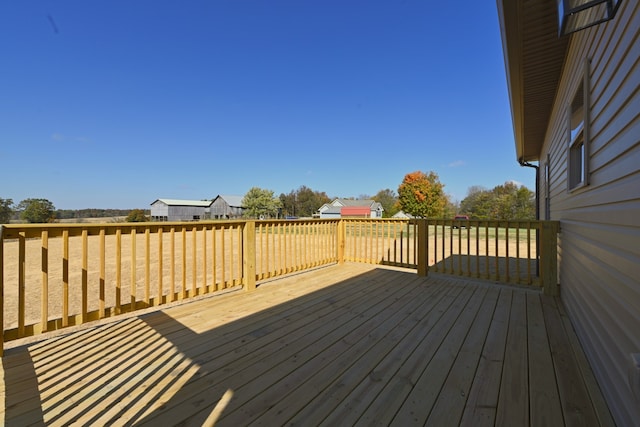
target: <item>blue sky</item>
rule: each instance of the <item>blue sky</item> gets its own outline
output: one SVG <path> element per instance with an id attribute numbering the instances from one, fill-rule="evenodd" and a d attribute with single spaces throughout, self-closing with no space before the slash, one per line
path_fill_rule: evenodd
<path id="1" fill-rule="evenodd" d="M 52 1 L 8 1 L 0 3 L 0 198 L 47 198 L 59 209 L 100 208 L 147 208 L 156 198 L 205 199 L 221 194 L 243 194 L 254 186 L 285 194 L 303 185 L 335 197 L 356 197 L 388 188 L 396 191 L 405 174 L 416 170 L 437 172 L 446 192 L 459 201 L 473 184 L 491 188 L 510 179 L 534 188 L 534 170 L 517 165 L 496 8 L 494 1 L 434 2 L 419 0 L 322 0 Z"/>

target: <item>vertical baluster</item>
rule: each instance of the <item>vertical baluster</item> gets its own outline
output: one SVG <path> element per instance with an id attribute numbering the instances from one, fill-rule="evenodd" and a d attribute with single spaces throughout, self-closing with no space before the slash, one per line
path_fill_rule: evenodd
<path id="1" fill-rule="evenodd" d="M 208 289 L 207 272 L 207 227 L 206 225 L 202 227 L 202 258 L 201 262 L 202 266 L 202 278 L 201 293 L 206 294 Z"/>
<path id="2" fill-rule="evenodd" d="M 243 240 L 243 226 L 238 225 L 237 228 L 237 235 L 236 233 L 237 239 L 238 256 L 237 267 L 237 278 L 234 284 L 238 285 L 242 285 L 243 268 L 244 260 L 243 258 L 244 256 L 242 244 Z M 251 280 L 255 283 L 255 276 Z M 255 274 L 255 265 L 253 271 Z M 256 261 L 252 260 L 252 264 Z"/>
<path id="3" fill-rule="evenodd" d="M 226 247 L 226 227 L 223 225 L 221 228 L 221 283 L 220 288 L 225 290 L 226 286 Z"/>
<path id="4" fill-rule="evenodd" d="M 466 276 L 471 276 L 471 226 L 470 221 L 467 220 L 466 235 L 467 240 L 466 257 L 467 262 L 466 271 Z"/>
<path id="5" fill-rule="evenodd" d="M 136 231 L 135 227 L 132 227 L 130 233 L 131 256 L 130 263 L 131 267 L 130 276 L 130 311 L 134 312 L 136 307 L 137 281 L 137 255 L 136 251 L 137 245 L 137 238 Z"/>
<path id="6" fill-rule="evenodd" d="M 438 233 L 437 220 L 435 220 L 433 226 L 434 231 L 433 236 L 433 244 L 434 246 L 433 251 L 434 259 L 434 263 L 433 267 L 435 272 L 439 271 L 438 270 Z M 431 260 L 427 260 L 428 266 Z"/>
<path id="7" fill-rule="evenodd" d="M 505 225 L 505 276 L 506 276 L 504 281 L 508 283 L 510 279 L 510 259 L 509 254 L 510 256 L 509 245 L 510 224 L 508 220 Z"/>
<path id="8" fill-rule="evenodd" d="M 64 327 L 68 326 L 69 304 L 69 232 L 66 228 L 63 232 L 63 270 L 62 274 L 63 284 L 62 307 L 62 326 Z"/>
<path id="9" fill-rule="evenodd" d="M 156 305 L 159 305 L 163 303 L 163 260 L 164 256 L 163 251 L 163 240 L 164 238 L 163 233 L 163 229 L 161 226 L 158 230 L 158 281 Z"/>
<path id="10" fill-rule="evenodd" d="M 475 226 L 476 236 L 475 238 L 476 242 L 476 249 L 475 253 L 476 257 L 475 256 L 476 261 L 475 266 L 476 264 L 476 278 L 480 278 L 480 270 L 479 266 L 480 262 L 480 245 L 479 241 L 480 237 L 480 224 L 478 221 Z"/>
<path id="11" fill-rule="evenodd" d="M 214 225 L 212 228 L 212 291 L 218 291 L 217 276 L 217 244 L 216 246 L 218 232 L 218 228 Z"/>
<path id="12" fill-rule="evenodd" d="M 169 301 L 172 302 L 176 300 L 176 287 L 175 274 L 176 276 L 175 267 L 176 258 L 175 249 L 175 228 L 173 225 L 170 229 L 170 282 L 169 297 Z"/>
<path id="13" fill-rule="evenodd" d="M 88 230 L 83 228 L 82 233 L 82 264 L 81 287 L 82 296 L 81 303 L 82 323 L 86 323 L 88 320 Z"/>
<path id="14" fill-rule="evenodd" d="M 105 232 L 105 228 L 100 228 L 99 235 L 100 270 L 99 275 L 99 318 L 104 318 L 105 316 L 106 288 L 105 290 L 106 282 L 106 251 Z"/>
<path id="15" fill-rule="evenodd" d="M 496 221 L 495 224 L 495 250 L 494 265 L 496 273 L 496 280 L 500 280 L 499 263 L 499 221 Z"/>
<path id="16" fill-rule="evenodd" d="M 144 261 L 145 269 L 145 280 L 144 303 L 147 308 L 150 304 L 150 231 L 148 227 L 145 227 L 145 263 Z"/>
<path id="17" fill-rule="evenodd" d="M 187 287 L 186 283 L 187 279 L 187 259 L 186 252 L 187 254 L 186 231 L 186 226 L 182 226 L 181 229 L 182 244 L 181 245 L 181 288 L 180 299 L 184 299 L 187 298 Z"/>
<path id="18" fill-rule="evenodd" d="M 46 332 L 48 329 L 48 287 L 49 283 L 48 254 L 49 250 L 48 237 L 48 230 L 43 230 L 41 234 L 42 247 L 41 254 L 42 285 L 41 294 L 41 322 L 42 332 Z M 0 241 L 0 245 L 2 245 L 2 241 Z M 0 263 L 2 263 L 1 259 Z"/>
<path id="19" fill-rule="evenodd" d="M 121 230 L 119 226 L 116 230 L 116 278 L 115 301 L 115 314 L 121 314 L 121 292 L 122 280 L 121 257 L 122 253 L 121 242 Z"/>
<path id="20" fill-rule="evenodd" d="M 529 220 L 527 223 L 527 284 L 531 284 L 532 282 L 531 265 L 531 223 Z"/>
<path id="21" fill-rule="evenodd" d="M 192 252 L 191 256 L 192 260 L 192 282 L 191 293 L 190 297 L 193 297 L 197 295 L 197 226 L 194 225 L 192 228 L 191 238 L 192 248 Z"/>
<path id="22" fill-rule="evenodd" d="M 520 222 L 517 222 L 516 225 L 516 283 L 521 283 L 520 270 Z"/>

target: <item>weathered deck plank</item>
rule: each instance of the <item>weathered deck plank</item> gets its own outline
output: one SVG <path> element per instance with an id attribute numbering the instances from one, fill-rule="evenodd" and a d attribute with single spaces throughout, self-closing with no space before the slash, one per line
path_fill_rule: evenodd
<path id="1" fill-rule="evenodd" d="M 511 306 L 512 292 L 504 289 L 500 294 L 482 351 L 482 356 L 477 367 L 473 384 L 471 388 L 460 424 L 464 426 L 494 426 L 500 388 L 501 373 L 503 369 L 505 350 Z"/>
<path id="2" fill-rule="evenodd" d="M 329 267 L 263 284 L 253 293 L 233 292 L 129 318 L 7 350 L 3 363 L 4 380 L 0 388 L 4 425 L 46 424 L 51 425 L 85 424 L 198 425 L 215 417 L 219 425 L 456 425 L 536 425 L 549 420 L 558 425 L 613 425 L 559 301 L 534 291 L 435 275 L 426 279 L 404 270 L 378 268 L 368 265 L 347 264 Z"/>

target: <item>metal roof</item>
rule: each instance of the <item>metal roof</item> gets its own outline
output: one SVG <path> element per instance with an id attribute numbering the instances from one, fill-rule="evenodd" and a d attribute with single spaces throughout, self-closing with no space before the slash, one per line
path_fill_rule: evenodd
<path id="1" fill-rule="evenodd" d="M 242 207 L 242 201 L 244 197 L 245 196 L 231 195 L 218 195 L 214 200 L 214 201 L 219 198 L 223 199 L 230 207 Z"/>
<path id="2" fill-rule="evenodd" d="M 333 204 L 337 202 L 344 206 L 345 206 L 362 207 L 360 206 L 372 207 L 373 204 L 376 203 L 374 200 L 368 199 L 341 199 L 339 198 L 334 200 Z"/>
<path id="3" fill-rule="evenodd" d="M 500 27 L 514 131 L 517 160 L 522 161 L 534 161 L 539 159 L 562 71 L 570 36 L 558 37 L 557 0 L 497 0 Z"/>
<path id="4" fill-rule="evenodd" d="M 213 201 L 209 200 L 191 200 L 169 199 L 157 199 L 150 205 L 152 205 L 159 201 L 169 206 L 188 206 L 205 207 L 209 207 Z"/>

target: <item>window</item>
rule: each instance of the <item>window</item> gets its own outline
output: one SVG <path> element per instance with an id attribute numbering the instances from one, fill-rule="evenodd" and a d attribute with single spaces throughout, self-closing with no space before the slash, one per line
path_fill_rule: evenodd
<path id="1" fill-rule="evenodd" d="M 589 158 L 588 141 L 588 96 L 589 92 L 588 87 L 588 60 L 585 64 L 582 81 L 576 90 L 569 106 L 569 135 L 568 170 L 568 187 L 570 191 L 584 186 L 588 184 L 588 164 Z"/>

